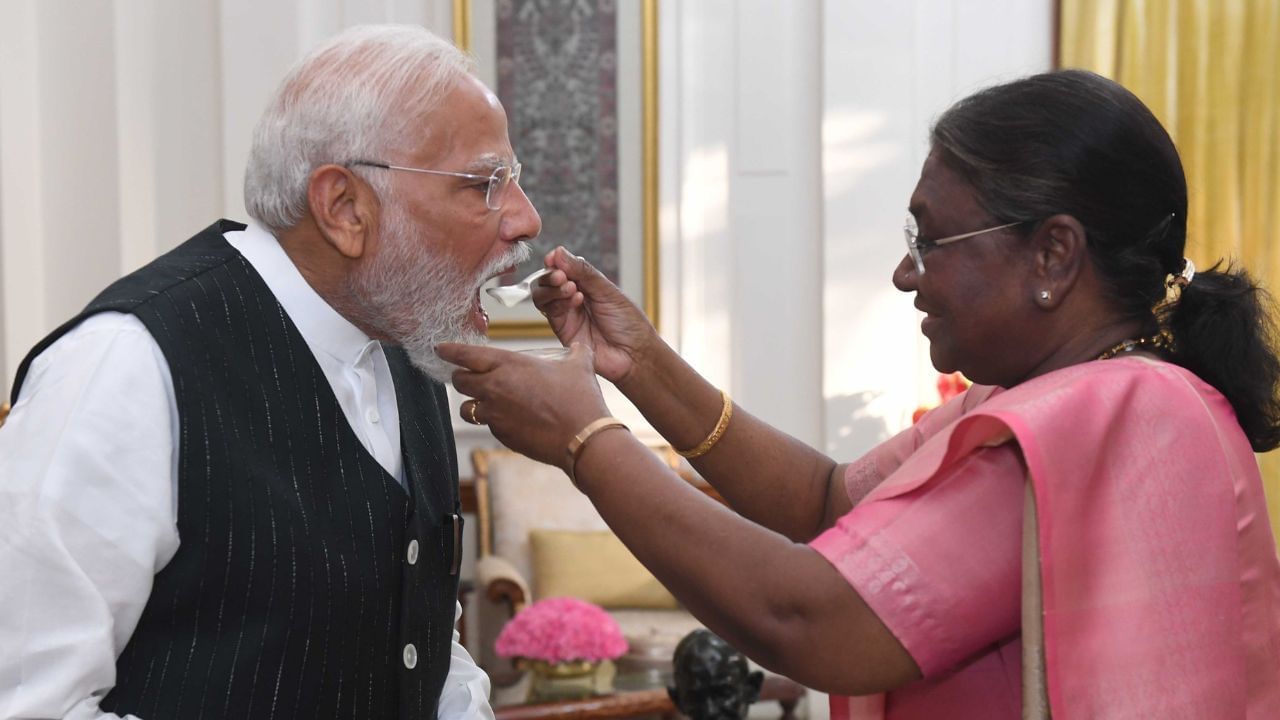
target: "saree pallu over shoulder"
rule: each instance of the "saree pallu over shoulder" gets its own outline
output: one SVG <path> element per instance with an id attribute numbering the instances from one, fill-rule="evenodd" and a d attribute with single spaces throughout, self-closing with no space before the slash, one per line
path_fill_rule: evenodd
<path id="1" fill-rule="evenodd" d="M 944 470 L 983 447 L 1016 441 L 1025 461 L 1038 509 L 1045 661 L 1050 707 L 1054 718 L 1280 718 L 1280 573 L 1256 460 L 1228 402 L 1215 390 L 1183 368 L 1138 357 L 1074 365 L 994 394 L 978 405 L 934 419 L 945 422 L 894 469 L 895 457 L 879 462 L 892 472 L 858 506 L 922 491 Z M 833 717 L 867 717 L 865 699 L 833 699 Z M 828 533 L 859 521 L 857 507 Z"/>

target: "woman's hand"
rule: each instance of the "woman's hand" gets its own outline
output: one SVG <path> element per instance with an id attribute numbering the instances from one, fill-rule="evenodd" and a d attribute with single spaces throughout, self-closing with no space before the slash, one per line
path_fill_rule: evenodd
<path id="1" fill-rule="evenodd" d="M 558 247 L 545 256 L 544 263 L 552 272 L 540 279 L 533 289 L 533 299 L 537 307 L 546 317 L 561 343 L 567 346 L 580 342 L 594 351 L 595 371 L 615 384 L 626 378 L 661 341 L 655 329 L 642 312 L 611 282 L 584 259 L 571 253 L 563 247 Z"/>
<path id="2" fill-rule="evenodd" d="M 463 403 L 459 416 L 465 421 L 489 426 L 495 437 L 508 447 L 541 462 L 567 469 L 567 446 L 572 437 L 589 423 L 609 414 L 593 370 L 593 353 L 587 345 L 574 344 L 569 355 L 564 359 L 545 360 L 496 348 L 443 342 L 436 349 L 441 358 L 460 367 L 453 375 L 453 384 L 458 391 L 474 398 Z"/>

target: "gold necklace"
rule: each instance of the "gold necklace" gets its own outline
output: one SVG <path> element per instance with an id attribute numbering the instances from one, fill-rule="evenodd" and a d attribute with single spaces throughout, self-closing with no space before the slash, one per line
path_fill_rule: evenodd
<path id="1" fill-rule="evenodd" d="M 1171 337 L 1165 332 L 1161 332 L 1151 336 L 1125 340 L 1104 351 L 1094 359 L 1099 360 L 1107 360 L 1120 354 L 1134 351 L 1148 345 L 1151 349 L 1162 349 L 1167 350 L 1171 348 Z"/>

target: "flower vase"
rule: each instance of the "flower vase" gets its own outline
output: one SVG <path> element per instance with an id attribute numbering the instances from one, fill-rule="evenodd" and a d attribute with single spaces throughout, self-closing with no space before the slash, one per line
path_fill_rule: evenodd
<path id="1" fill-rule="evenodd" d="M 596 693 L 596 672 L 599 666 L 599 661 L 571 661 L 551 663 L 546 661 L 525 659 L 520 662 L 520 667 L 528 671 L 531 677 L 528 700 L 532 702 L 546 702 L 589 697 Z"/>

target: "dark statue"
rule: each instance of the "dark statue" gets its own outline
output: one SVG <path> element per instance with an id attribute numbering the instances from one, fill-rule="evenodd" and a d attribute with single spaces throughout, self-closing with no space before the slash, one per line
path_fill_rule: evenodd
<path id="1" fill-rule="evenodd" d="M 677 708 L 692 720 L 740 720 L 746 717 L 750 704 L 758 700 L 764 673 L 750 671 L 745 657 L 722 639 L 708 630 L 698 629 L 684 637 L 676 647 L 673 658 L 674 686 L 668 686 L 668 692 Z"/>

